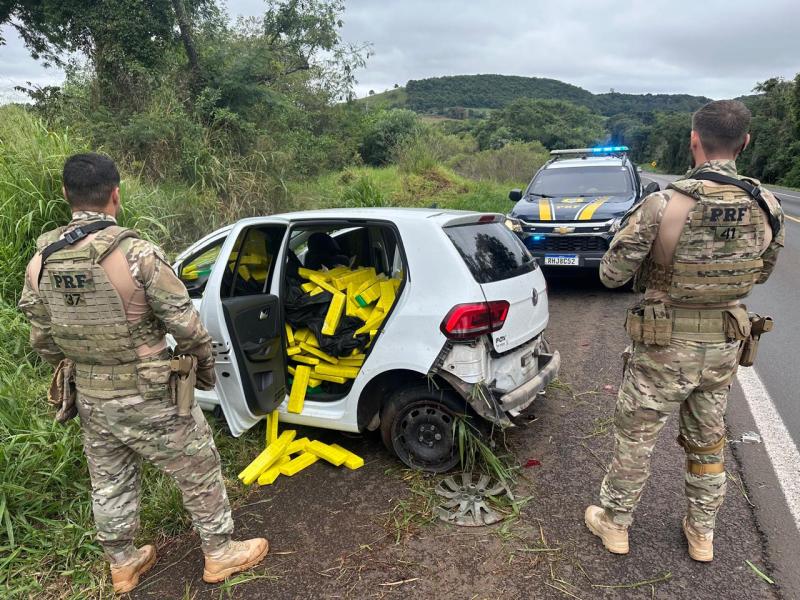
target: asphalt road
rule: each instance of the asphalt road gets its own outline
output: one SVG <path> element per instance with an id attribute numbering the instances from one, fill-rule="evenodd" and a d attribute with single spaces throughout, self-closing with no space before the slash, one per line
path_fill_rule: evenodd
<path id="1" fill-rule="evenodd" d="M 768 391 L 796 445 L 800 447 L 800 403 L 797 398 L 800 387 L 800 346 L 800 308 L 797 303 L 800 298 L 800 228 L 800 191 L 772 186 L 766 186 L 781 199 L 786 216 L 786 244 L 780 255 L 776 269 L 766 284 L 756 287 L 747 301 L 748 308 L 754 312 L 773 316 L 776 324 L 774 331 L 763 337 L 760 344 L 758 359 L 755 369 Z M 679 177 L 672 175 L 660 175 L 645 173 L 642 177 L 658 182 L 663 189 L 669 182 Z"/>
<path id="2" fill-rule="evenodd" d="M 800 528 L 797 507 L 800 496 L 797 487 L 800 471 L 797 449 L 800 445 L 800 403 L 797 395 L 800 388 L 800 365 L 795 347 L 800 338 L 800 323 L 797 301 L 800 290 L 800 275 L 797 268 L 800 260 L 800 192 L 775 186 L 766 186 L 781 199 L 785 214 L 786 240 L 775 270 L 766 284 L 756 287 L 747 301 L 748 308 L 754 312 L 771 315 L 776 320 L 776 329 L 762 338 L 754 371 L 767 393 L 767 406 L 760 425 L 756 423 L 752 401 L 746 394 L 740 376 L 730 395 L 727 419 L 729 440 L 740 439 L 743 432 L 786 427 L 783 441 L 773 439 L 771 449 L 765 444 L 730 444 L 742 470 L 742 481 L 752 503 L 757 526 L 763 538 L 766 559 L 776 580 L 781 581 L 782 595 L 788 598 L 800 598 L 800 572 L 797 553 L 800 546 Z M 678 176 L 648 174 L 644 176 L 657 182 L 663 187 Z"/>

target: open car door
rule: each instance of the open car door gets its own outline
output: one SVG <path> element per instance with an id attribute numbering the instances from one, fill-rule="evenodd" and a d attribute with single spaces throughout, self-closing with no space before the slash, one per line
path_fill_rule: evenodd
<path id="1" fill-rule="evenodd" d="M 206 286 L 200 308 L 201 317 L 212 338 L 216 355 L 217 393 L 221 407 L 232 434 L 237 437 L 282 403 L 286 396 L 284 337 L 284 323 L 281 303 L 277 293 L 279 288 L 281 260 L 287 229 L 286 222 L 267 218 L 262 220 L 249 220 L 234 227 L 223 244 Z"/>
<path id="2" fill-rule="evenodd" d="M 284 360 L 281 306 L 278 296 L 270 294 L 260 294 L 252 296 L 232 297 L 222 299 L 222 306 L 229 335 L 241 377 L 241 383 L 250 412 L 258 416 L 270 413 L 280 405 L 286 395 L 284 374 L 286 368 Z"/>

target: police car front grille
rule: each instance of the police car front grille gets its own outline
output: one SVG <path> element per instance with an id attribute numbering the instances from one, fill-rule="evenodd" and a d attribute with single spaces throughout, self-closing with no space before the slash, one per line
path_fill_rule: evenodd
<path id="1" fill-rule="evenodd" d="M 547 252 L 605 252 L 608 248 L 608 244 L 606 240 L 599 236 L 547 236 L 544 240 L 537 245 Z"/>

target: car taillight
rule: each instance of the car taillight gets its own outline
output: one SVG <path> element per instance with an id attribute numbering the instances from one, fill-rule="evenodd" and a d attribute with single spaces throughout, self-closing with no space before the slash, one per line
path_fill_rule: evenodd
<path id="1" fill-rule="evenodd" d="M 450 339 L 457 340 L 467 340 L 476 338 L 482 335 L 496 331 L 503 327 L 510 306 L 507 301 L 493 301 L 491 302 L 459 304 L 452 308 L 442 322 L 440 328 L 443 334 Z"/>

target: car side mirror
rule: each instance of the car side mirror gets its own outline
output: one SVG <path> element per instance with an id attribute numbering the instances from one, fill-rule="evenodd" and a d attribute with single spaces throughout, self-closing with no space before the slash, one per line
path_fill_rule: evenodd
<path id="1" fill-rule="evenodd" d="M 644 194 L 647 195 L 660 191 L 661 188 L 657 182 L 651 181 L 651 182 L 647 184 L 644 188 Z"/>
<path id="2" fill-rule="evenodd" d="M 517 202 L 522 199 L 522 191 L 519 189 L 512 189 L 509 193 L 508 195 L 509 199 L 513 202 Z"/>
<path id="3" fill-rule="evenodd" d="M 636 169 L 638 173 L 642 173 L 643 171 L 643 170 L 641 166 L 637 166 Z"/>

